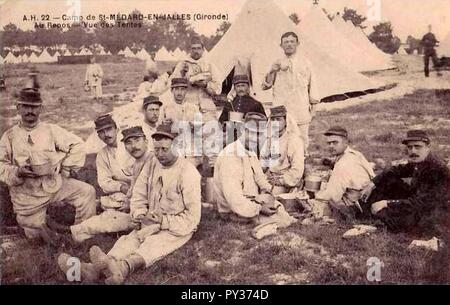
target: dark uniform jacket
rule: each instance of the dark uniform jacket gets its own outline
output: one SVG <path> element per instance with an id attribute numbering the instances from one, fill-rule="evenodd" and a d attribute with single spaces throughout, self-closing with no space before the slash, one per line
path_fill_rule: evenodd
<path id="1" fill-rule="evenodd" d="M 231 103 L 229 102 L 226 103 L 220 116 L 219 121 L 221 123 L 229 121 L 229 112 L 231 111 L 243 113 L 244 115 L 249 112 L 255 112 L 260 113 L 266 116 L 264 108 L 261 103 L 250 96 L 248 95 L 242 97 L 236 96 Z"/>
<path id="2" fill-rule="evenodd" d="M 432 33 L 428 33 L 424 35 L 421 42 L 423 47 L 426 53 L 432 51 L 438 42 L 434 34 Z"/>
<path id="3" fill-rule="evenodd" d="M 433 154 L 431 154 L 422 162 L 417 164 L 411 163 L 395 166 L 375 177 L 373 181 L 376 186 L 378 186 L 389 181 L 399 180 L 403 178 L 412 178 L 408 191 L 404 193 L 409 195 L 405 198 L 401 198 L 397 200 L 388 200 L 388 205 L 387 212 L 391 215 L 406 216 L 407 214 L 412 215 L 418 220 L 418 219 L 436 212 L 437 211 L 447 211 L 450 198 L 450 170 L 443 161 Z"/>

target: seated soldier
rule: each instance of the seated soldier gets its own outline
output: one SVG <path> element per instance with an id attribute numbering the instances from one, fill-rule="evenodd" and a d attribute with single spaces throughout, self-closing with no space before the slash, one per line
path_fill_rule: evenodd
<path id="1" fill-rule="evenodd" d="M 233 83 L 236 95 L 232 101 L 225 104 L 219 119 L 219 123 L 223 124 L 223 131 L 227 130 L 228 137 L 232 141 L 225 143 L 228 144 L 235 141 L 240 135 L 240 128 L 245 114 L 249 112 L 254 112 L 266 115 L 263 105 L 257 100 L 250 96 L 250 81 L 248 75 L 235 75 L 233 78 Z M 232 117 L 238 114 L 240 114 L 240 118 Z"/>
<path id="2" fill-rule="evenodd" d="M 269 130 L 272 131 L 261 152 L 261 159 L 263 167 L 268 167 L 266 174 L 270 183 L 275 186 L 273 194 L 287 193 L 294 188 L 300 186 L 304 171 L 304 151 L 303 142 L 298 133 L 296 124 L 287 121 L 287 111 L 285 106 L 278 106 L 271 109 Z"/>
<path id="3" fill-rule="evenodd" d="M 429 225 L 439 224 L 442 218 L 448 218 L 447 210 L 450 198 L 450 171 L 442 160 L 432 153 L 430 145 L 430 140 L 426 132 L 419 130 L 409 130 L 403 143 L 407 147 L 408 163 L 392 167 L 375 177 L 372 182 L 365 188 L 364 192 L 373 215 L 385 223 L 389 229 L 396 232 L 401 231 L 407 231 L 417 228 L 421 229 L 430 228 Z"/>
<path id="4" fill-rule="evenodd" d="M 244 222 L 253 222 L 259 224 L 265 223 L 271 221 L 277 222 L 279 227 L 287 227 L 295 220 L 288 215 L 281 203 L 275 201 L 271 193 L 273 190 L 274 186 L 270 184 L 263 172 L 256 153 L 258 146 L 258 139 L 266 130 L 266 118 L 263 114 L 249 112 L 244 119 L 244 131 L 238 140 L 227 146 L 219 155 L 215 164 L 214 181 L 218 212 L 226 218 Z"/>
<path id="5" fill-rule="evenodd" d="M 75 220 L 77 224 L 95 215 L 95 189 L 88 184 L 72 178 L 79 169 L 84 166 L 85 158 L 83 147 L 83 141 L 75 135 L 56 125 L 40 121 L 39 119 L 42 109 L 42 99 L 38 90 L 31 88 L 26 88 L 20 91 L 17 107 L 21 119 L 18 124 L 5 131 L 0 140 L 0 180 L 8 185 L 14 211 L 17 216 L 17 223 L 22 227 L 27 238 L 44 238 L 48 243 L 53 243 L 49 235 L 49 229 L 46 222 L 46 216 L 48 207 L 53 204 L 64 202 L 74 207 L 76 211 Z"/>
<path id="6" fill-rule="evenodd" d="M 129 202 L 134 184 L 144 165 L 149 159 L 153 158 L 153 154 L 149 151 L 146 137 L 140 125 L 122 130 L 123 137 L 121 141 L 123 141 L 127 152 L 136 160 L 125 170 L 132 178 L 131 184 L 125 200 L 122 207 L 118 210 L 110 208 L 106 209 L 103 213 L 90 218 L 77 225 L 71 226 L 70 229 L 74 241 L 79 243 L 91 238 L 98 234 L 105 233 L 110 233 L 126 231 L 130 230 L 134 228 L 131 217 L 129 213 Z"/>
<path id="7" fill-rule="evenodd" d="M 107 255 L 97 246 L 93 246 L 90 250 L 91 263 L 81 263 L 81 276 L 83 280 L 97 281 L 102 273 L 106 276 L 105 284 L 121 284 L 133 272 L 143 267 L 149 267 L 159 260 L 181 247 L 190 240 L 200 221 L 201 211 L 200 175 L 190 162 L 178 156 L 172 146 L 177 134 L 173 133 L 169 125 L 160 125 L 153 136 L 156 158 L 149 159 L 135 183 L 132 194 L 130 207 L 133 220 L 140 228 L 119 239 Z M 59 257 L 59 264 L 65 267 L 70 256 L 66 255 Z"/>
<path id="8" fill-rule="evenodd" d="M 133 162 L 132 158 L 126 151 L 124 145 L 118 141 L 118 129 L 116 124 L 110 114 L 99 116 L 95 121 L 95 126 L 98 136 L 106 145 L 97 155 L 96 161 L 97 175 L 98 183 L 105 195 L 100 198 L 101 205 L 103 209 L 112 209 L 127 210 L 126 197 L 130 187 L 132 177 L 125 171 Z"/>
<path id="9" fill-rule="evenodd" d="M 142 128 L 147 139 L 150 139 L 152 135 L 155 131 L 160 122 L 160 110 L 163 104 L 162 103 L 157 96 L 152 96 L 150 95 L 143 99 L 143 103 L 142 110 L 144 115 L 144 119 L 142 124 Z M 149 143 L 149 151 L 153 151 L 152 141 L 148 141 Z"/>
<path id="10" fill-rule="evenodd" d="M 328 202 L 334 214 L 342 217 L 347 220 L 353 220 L 363 212 L 359 202 L 361 198 L 361 192 L 374 176 L 373 168 L 361 153 L 349 147 L 348 131 L 341 127 L 337 126 L 331 128 L 325 132 L 326 139 L 329 151 L 335 159 L 334 167 L 325 189 L 318 191 L 315 195 L 315 200 L 325 201 Z"/>

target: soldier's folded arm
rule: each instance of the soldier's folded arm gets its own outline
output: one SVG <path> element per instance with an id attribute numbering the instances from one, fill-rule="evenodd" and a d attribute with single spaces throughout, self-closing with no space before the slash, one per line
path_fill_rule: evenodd
<path id="1" fill-rule="evenodd" d="M 219 82 L 218 76 L 218 72 L 216 67 L 215 66 L 211 64 L 210 66 L 210 70 L 212 79 L 207 83 L 206 90 L 210 95 L 216 95 L 220 94 L 222 89 L 222 84 L 220 80 Z"/>
<path id="2" fill-rule="evenodd" d="M 150 172 L 150 166 L 153 159 L 154 158 L 150 158 L 143 167 L 139 175 L 136 180 L 131 192 L 130 207 L 130 213 L 133 219 L 136 219 L 140 215 L 146 215 L 148 211 L 148 187 Z"/>
<path id="3" fill-rule="evenodd" d="M 113 179 L 110 169 L 106 160 L 105 161 L 106 156 L 100 151 L 97 155 L 96 159 L 97 179 L 99 185 L 102 190 L 107 194 L 121 192 L 122 183 Z"/>
<path id="4" fill-rule="evenodd" d="M 53 137 L 55 140 L 57 150 L 61 151 L 67 154 L 67 157 L 63 160 L 62 165 L 63 168 L 80 168 L 84 166 L 85 162 L 85 156 L 84 143 L 82 139 L 70 132 L 56 125 L 51 125 L 51 129 Z"/>
<path id="5" fill-rule="evenodd" d="M 233 213 L 245 218 L 252 218 L 260 214 L 261 209 L 261 205 L 254 202 L 244 196 L 242 187 L 243 179 L 243 175 L 238 175 L 241 169 L 239 165 L 240 159 L 236 157 L 228 157 L 226 161 L 223 164 L 219 173 L 220 177 L 220 181 L 222 181 L 223 195 Z M 270 184 L 267 182 L 269 188 L 271 188 Z"/>
<path id="6" fill-rule="evenodd" d="M 302 177 L 304 173 L 304 150 L 302 145 L 296 144 L 301 142 L 300 138 L 295 144 L 293 143 L 289 143 L 288 151 L 287 155 L 290 164 L 290 168 L 285 171 L 282 177 L 284 184 L 290 187 L 295 187 L 299 184 Z"/>
<path id="7" fill-rule="evenodd" d="M 13 164 L 12 155 L 12 150 L 11 145 L 9 139 L 9 133 L 8 131 L 3 134 L 0 140 L 0 181 L 3 182 L 9 186 L 14 186 L 22 184 L 24 180 L 18 176 L 18 169 L 19 167 Z"/>
<path id="8" fill-rule="evenodd" d="M 167 214 L 163 214 L 162 218 L 161 229 L 166 230 L 177 236 L 185 236 L 194 232 L 200 222 L 201 214 L 201 178 L 199 173 L 193 168 L 189 171 L 187 170 L 183 171 L 181 179 L 181 190 L 185 208 L 181 213 L 173 215 Z"/>

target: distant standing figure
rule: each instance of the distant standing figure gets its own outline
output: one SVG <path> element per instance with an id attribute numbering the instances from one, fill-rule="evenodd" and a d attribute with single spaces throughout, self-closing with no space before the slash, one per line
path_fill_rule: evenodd
<path id="1" fill-rule="evenodd" d="M 421 43 L 424 49 L 424 72 L 426 77 L 429 77 L 429 66 L 430 56 L 432 60 L 434 68 L 438 71 L 438 76 L 439 74 L 439 60 L 436 54 L 435 46 L 439 43 L 435 36 L 432 32 L 432 28 L 430 24 L 428 27 L 428 33 L 424 35 L 421 41 Z"/>
<path id="2" fill-rule="evenodd" d="M 95 91 L 95 99 L 100 98 L 102 95 L 102 85 L 103 71 L 100 65 L 96 63 L 96 61 L 95 57 L 91 57 L 91 63 L 87 68 L 85 79 L 85 83 L 91 90 L 94 89 Z"/>

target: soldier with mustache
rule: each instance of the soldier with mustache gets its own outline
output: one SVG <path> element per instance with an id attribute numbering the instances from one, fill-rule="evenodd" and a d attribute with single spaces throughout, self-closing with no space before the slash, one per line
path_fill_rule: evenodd
<path id="1" fill-rule="evenodd" d="M 424 130 L 411 130 L 407 132 L 407 138 L 401 142 L 407 147 L 408 163 L 394 166 L 375 177 L 363 192 L 367 199 L 368 207 L 374 216 L 384 222 L 391 231 L 408 231 L 412 229 L 423 229 L 439 223 L 439 217 L 449 218 L 446 212 L 450 198 L 450 172 L 444 162 L 432 152 L 430 139 Z"/>

